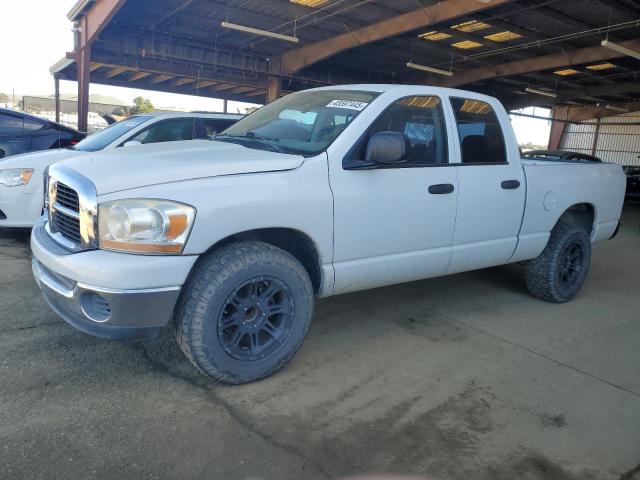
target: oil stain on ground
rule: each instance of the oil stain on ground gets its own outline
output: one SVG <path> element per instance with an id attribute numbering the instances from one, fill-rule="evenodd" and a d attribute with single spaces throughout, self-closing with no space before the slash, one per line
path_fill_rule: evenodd
<path id="1" fill-rule="evenodd" d="M 435 342 L 457 342 L 462 341 L 468 338 L 468 334 L 461 325 L 459 325 L 447 318 L 435 312 L 427 310 L 416 315 L 406 316 L 402 317 L 396 321 L 397 325 L 408 333 Z"/>

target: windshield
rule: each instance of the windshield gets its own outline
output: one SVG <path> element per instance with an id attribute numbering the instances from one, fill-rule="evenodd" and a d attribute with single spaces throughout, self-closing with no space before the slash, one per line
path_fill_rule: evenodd
<path id="1" fill-rule="evenodd" d="M 327 148 L 362 110 L 368 106 L 378 93 L 362 91 L 334 90 L 316 90 L 290 94 L 263 107 L 215 137 L 219 141 L 229 141 L 242 144 L 247 147 L 295 154 L 312 155 L 319 153 Z"/>
<path id="2" fill-rule="evenodd" d="M 146 115 L 134 116 L 115 123 L 105 129 L 86 138 L 74 146 L 73 149 L 81 151 L 90 152 L 101 150 L 134 128 L 152 118 L 152 116 Z"/>

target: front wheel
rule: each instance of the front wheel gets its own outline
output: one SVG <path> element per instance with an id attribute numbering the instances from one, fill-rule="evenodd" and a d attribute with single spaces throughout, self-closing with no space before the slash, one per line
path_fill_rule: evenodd
<path id="1" fill-rule="evenodd" d="M 313 311 L 313 289 L 307 271 L 293 256 L 274 246 L 260 242 L 237 242 L 225 246 L 202 258 L 197 264 L 186 283 L 175 315 L 176 337 L 183 352 L 194 365 L 211 378 L 231 384 L 242 384 L 271 375 L 281 368 L 298 350 L 310 325 Z"/>
<path id="2" fill-rule="evenodd" d="M 540 256 L 528 262 L 525 268 L 525 282 L 530 293 L 538 298 L 555 303 L 563 303 L 574 297 L 584 284 L 590 266 L 591 254 L 591 245 L 589 237 L 583 226 L 567 221 L 560 221 L 553 230 L 546 248 Z"/>

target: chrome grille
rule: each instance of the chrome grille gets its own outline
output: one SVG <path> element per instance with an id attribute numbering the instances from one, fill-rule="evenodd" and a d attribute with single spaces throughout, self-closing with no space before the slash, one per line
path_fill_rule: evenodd
<path id="1" fill-rule="evenodd" d="M 67 249 L 73 251 L 79 251 L 97 248 L 97 197 L 94 185 L 85 177 L 61 164 L 51 165 L 47 182 L 47 195 L 45 199 L 45 205 L 48 215 L 48 222 L 45 227 L 52 239 Z"/>
<path id="2" fill-rule="evenodd" d="M 53 205 L 52 220 L 56 231 L 69 240 L 77 244 L 81 243 L 79 212 L 79 199 L 77 193 L 73 189 L 62 183 L 58 182 L 56 186 L 55 200 Z"/>
<path id="3" fill-rule="evenodd" d="M 67 186 L 61 183 L 58 183 L 57 186 L 56 201 L 61 205 L 67 208 L 74 210 L 75 212 L 79 212 L 79 199 L 77 194 L 74 190 Z"/>

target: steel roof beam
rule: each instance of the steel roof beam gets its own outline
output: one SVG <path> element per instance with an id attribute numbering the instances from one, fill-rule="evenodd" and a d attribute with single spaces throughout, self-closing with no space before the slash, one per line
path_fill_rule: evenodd
<path id="1" fill-rule="evenodd" d="M 631 93 L 640 93 L 640 82 L 634 81 L 601 86 L 581 88 L 558 89 L 557 94 L 558 96 L 554 99 L 544 99 L 538 96 L 526 96 L 510 104 L 510 109 L 515 109 L 533 106 L 545 105 L 549 103 L 563 103 L 570 100 L 583 99 L 587 100 L 603 96 L 608 96 L 623 95 Z"/>
<path id="2" fill-rule="evenodd" d="M 488 0 L 484 3 L 477 0 L 448 0 L 405 13 L 328 39 L 316 42 L 286 53 L 282 55 L 281 73 L 290 74 L 337 54 L 358 46 L 364 45 L 452 19 L 471 14 L 511 2 L 513 0 Z"/>
<path id="3" fill-rule="evenodd" d="M 130 76 L 129 81 L 135 81 L 149 76 L 153 74 L 150 72 L 142 71 L 138 71 L 133 73 L 131 77 Z"/>
<path id="4" fill-rule="evenodd" d="M 160 83 L 170 79 L 174 77 L 173 75 L 159 74 L 161 75 L 158 75 L 149 82 L 149 83 L 153 85 L 154 84 Z"/>
<path id="5" fill-rule="evenodd" d="M 123 73 L 129 70 L 129 68 L 128 67 L 116 66 L 108 71 L 104 76 L 108 79 L 114 77 Z"/>
<path id="6" fill-rule="evenodd" d="M 477 68 L 463 71 L 451 78 L 440 82 L 440 86 L 456 87 L 477 81 L 523 74 L 556 68 L 606 60 L 622 57 L 622 54 L 599 46 L 582 48 L 556 54 L 545 55 L 524 60 Z M 627 48 L 636 49 L 640 48 L 640 39 L 618 42 Z"/>
<path id="7" fill-rule="evenodd" d="M 601 106 L 566 107 L 567 109 L 566 120 L 572 122 L 579 122 L 596 118 L 619 115 L 624 112 L 615 111 L 603 105 Z M 629 110 L 623 113 L 640 111 L 640 105 L 639 101 L 634 103 L 629 103 L 624 106 Z"/>

